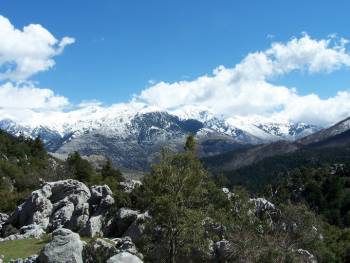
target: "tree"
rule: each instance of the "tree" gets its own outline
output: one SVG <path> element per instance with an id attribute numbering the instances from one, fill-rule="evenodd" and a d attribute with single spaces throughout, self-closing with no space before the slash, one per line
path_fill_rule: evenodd
<path id="1" fill-rule="evenodd" d="M 70 154 L 68 158 L 67 159 L 67 163 L 71 172 L 73 173 L 74 178 L 85 183 L 89 182 L 94 172 L 93 168 L 90 163 L 86 160 L 82 159 L 79 153 L 77 152 L 73 152 L 75 153 Z"/>
<path id="2" fill-rule="evenodd" d="M 205 202 L 207 175 L 200 162 L 192 153 L 188 152 L 174 155 L 164 152 L 160 163 L 154 166 L 152 173 L 146 176 L 144 180 L 145 198 L 153 218 L 149 224 L 145 243 L 146 249 L 155 253 L 149 253 L 151 261 L 157 262 L 162 258 L 171 263 L 178 262 L 184 257 L 190 257 L 191 252 L 205 246 L 204 230 L 202 223 L 205 217 Z"/>
<path id="3" fill-rule="evenodd" d="M 35 141 L 32 141 L 31 151 L 32 155 L 41 155 L 45 154 L 45 151 L 43 143 L 40 138 L 40 136 L 38 136 L 33 140 Z"/>
<path id="4" fill-rule="evenodd" d="M 193 136 L 192 134 L 188 136 L 186 140 L 185 147 L 184 147 L 186 151 L 193 153 L 195 153 L 196 149 L 196 143 L 194 135 Z"/>
<path id="5" fill-rule="evenodd" d="M 114 179 L 119 182 L 123 181 L 123 179 L 124 179 L 120 170 L 114 168 L 112 162 L 108 159 L 104 165 L 103 166 L 101 170 L 101 174 L 103 179 L 104 180 L 109 177 Z"/>

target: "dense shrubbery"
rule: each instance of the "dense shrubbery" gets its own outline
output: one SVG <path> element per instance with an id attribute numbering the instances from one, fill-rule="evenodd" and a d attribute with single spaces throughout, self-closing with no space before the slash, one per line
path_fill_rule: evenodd
<path id="1" fill-rule="evenodd" d="M 349 166 L 344 164 L 317 168 L 307 168 L 295 169 L 283 176 L 275 183 L 268 187 L 270 192 L 275 193 L 271 195 L 276 202 L 286 202 L 286 200 L 296 203 L 305 203 L 313 209 L 317 213 L 321 215 L 331 224 L 343 227 L 350 227 L 350 175 Z"/>
<path id="2" fill-rule="evenodd" d="M 45 179 L 55 178 L 55 172 L 48 156 L 39 138 L 34 140 L 26 139 L 22 136 L 17 138 L 9 135 L 7 133 L 0 131 L 0 211 L 11 211 L 14 207 L 20 203 L 27 194 L 38 186 L 40 182 L 40 178 Z"/>

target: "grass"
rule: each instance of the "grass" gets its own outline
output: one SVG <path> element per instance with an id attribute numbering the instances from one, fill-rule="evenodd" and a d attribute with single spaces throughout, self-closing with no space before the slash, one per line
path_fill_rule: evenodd
<path id="1" fill-rule="evenodd" d="M 22 240 L 13 240 L 4 242 L 0 242 L 0 255 L 4 255 L 4 263 L 8 263 L 10 259 L 25 258 L 30 256 L 34 254 L 39 254 L 39 253 L 42 248 L 48 241 L 48 239 L 26 239 Z"/>
<path id="2" fill-rule="evenodd" d="M 51 240 L 50 235 L 46 235 L 43 239 L 33 239 L 13 240 L 4 242 L 0 242 L 0 255 L 4 255 L 4 263 L 8 263 L 12 259 L 25 258 L 35 254 L 39 254 L 39 253 L 44 246 L 46 244 Z M 87 243 L 91 243 L 94 238 L 85 237 L 81 237 L 81 240 Z M 109 239 L 103 239 L 112 244 L 113 244 Z"/>

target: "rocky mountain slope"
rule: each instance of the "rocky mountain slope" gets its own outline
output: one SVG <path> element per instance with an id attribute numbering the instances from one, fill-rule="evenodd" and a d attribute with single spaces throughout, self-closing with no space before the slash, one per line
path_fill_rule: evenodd
<path id="1" fill-rule="evenodd" d="M 87 107 L 66 113 L 53 114 L 46 116 L 34 116 L 24 121 L 18 121 L 7 118 L 0 120 L 0 128 L 14 135 L 22 135 L 33 138 L 39 136 L 43 140 L 47 150 L 63 157 L 74 151 L 78 151 L 84 155 L 102 155 L 109 158 L 120 167 L 136 170 L 144 170 L 156 156 L 160 149 L 165 146 L 173 150 L 180 150 L 186 137 L 189 133 L 195 134 L 199 144 L 199 155 L 204 156 L 211 156 L 239 148 L 269 142 L 283 140 L 292 141 L 319 130 L 319 127 L 302 123 L 293 123 L 286 120 L 271 120 L 260 117 L 235 117 L 227 118 L 223 116 L 216 116 L 207 110 L 193 107 L 169 112 L 160 109 L 138 104 L 121 104 L 106 108 L 95 106 Z"/>
<path id="2" fill-rule="evenodd" d="M 216 171 L 226 171 L 235 170 L 258 162 L 271 157 L 292 153 L 298 150 L 314 147 L 321 147 L 343 146 L 350 143 L 350 119 L 348 118 L 326 129 L 314 133 L 310 135 L 295 141 L 281 141 L 252 146 L 239 150 L 235 150 L 214 156 L 204 158 L 204 160 L 209 167 Z"/>
<path id="3" fill-rule="evenodd" d="M 336 138 L 340 138 L 342 134 L 344 138 L 345 133 L 346 135 L 350 130 L 350 118 L 347 118 L 330 127 L 305 137 L 298 140 L 298 142 L 304 145 L 319 144 L 323 142 L 329 142 Z"/>

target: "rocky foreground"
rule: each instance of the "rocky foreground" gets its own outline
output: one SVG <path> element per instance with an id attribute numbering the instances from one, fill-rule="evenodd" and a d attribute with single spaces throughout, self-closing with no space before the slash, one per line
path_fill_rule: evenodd
<path id="1" fill-rule="evenodd" d="M 85 262 L 89 263 L 98 262 L 143 263 L 143 255 L 139 253 L 135 245 L 143 234 L 147 220 L 151 218 L 147 211 L 142 212 L 123 207 L 116 210 L 112 208 L 115 202 L 112 191 L 107 185 L 87 187 L 84 183 L 74 180 L 64 180 L 60 181 L 44 183 L 40 189 L 31 193 L 26 200 L 9 215 L 0 213 L 0 230 L 1 234 L 0 243 L 12 240 L 35 238 L 39 239 L 49 235 L 50 240 L 38 254 L 25 259 L 15 259 L 10 262 L 25 263 L 59 263 L 63 262 L 80 263 Z M 225 258 L 225 254 L 232 244 L 224 239 L 212 244 L 208 251 L 208 256 L 215 262 L 222 262 Z M 256 209 L 255 214 L 266 213 L 272 217 L 278 211 L 273 204 L 261 198 L 251 199 Z M 296 253 L 306 262 L 316 262 L 315 257 L 306 250 L 299 249 Z M 124 186 L 124 191 L 129 192 L 141 182 L 133 181 L 120 183 Z M 223 231 L 213 222 L 208 221 L 207 224 L 218 231 Z M 81 237 L 93 238 L 91 242 L 82 241 Z M 228 198 L 234 194 L 223 188 Z"/>
<path id="2" fill-rule="evenodd" d="M 101 259 L 98 262 L 141 262 L 143 257 L 137 250 L 132 240 L 137 240 L 143 231 L 143 223 L 148 214 L 121 207 L 115 214 L 110 216 L 109 210 L 115 201 L 111 190 L 107 185 L 99 186 L 93 186 L 89 189 L 86 185 L 75 180 L 64 180 L 55 182 L 45 183 L 41 189 L 35 191 L 10 215 L 0 214 L 0 229 L 4 237 L 0 238 L 0 242 L 31 238 L 41 238 L 51 232 L 52 239 L 42 250 L 39 255 L 34 255 L 26 259 L 20 259 L 15 262 L 97 262 L 95 259 Z M 80 236 L 87 237 L 101 237 L 88 244 L 80 239 Z M 131 181 L 124 184 L 126 192 L 131 190 L 136 182 Z"/>

